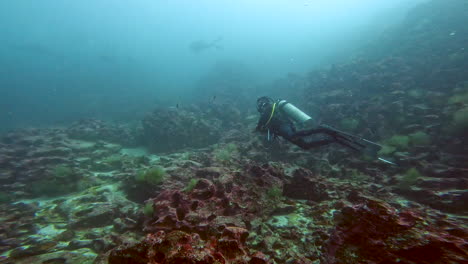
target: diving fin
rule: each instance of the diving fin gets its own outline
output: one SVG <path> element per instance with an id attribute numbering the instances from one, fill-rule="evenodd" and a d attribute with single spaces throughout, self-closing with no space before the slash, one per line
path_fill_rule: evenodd
<path id="1" fill-rule="evenodd" d="M 390 164 L 396 166 L 397 166 L 397 164 L 393 162 L 388 160 L 389 159 L 380 158 L 382 157 L 377 157 L 377 159 L 385 163 Z"/>
<path id="2" fill-rule="evenodd" d="M 338 143 L 340 143 L 354 150 L 359 151 L 356 147 L 360 147 L 360 151 L 361 151 L 370 156 L 378 160 L 391 165 L 397 166 L 399 165 L 393 162 L 386 158 L 379 157 L 378 152 L 383 146 L 377 143 L 355 135 L 336 129 L 327 125 L 321 125 L 321 126 L 332 130 L 342 135 L 343 141 Z M 366 143 L 371 146 L 366 146 L 358 142 L 359 141 Z M 346 140 L 348 142 L 342 142 Z"/>

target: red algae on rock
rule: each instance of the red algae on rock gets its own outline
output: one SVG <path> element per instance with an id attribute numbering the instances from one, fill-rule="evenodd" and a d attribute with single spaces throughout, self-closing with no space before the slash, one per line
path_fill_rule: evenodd
<path id="1" fill-rule="evenodd" d="M 244 247 L 246 230 L 241 228 L 227 228 L 218 239 L 213 237 L 206 240 L 201 239 L 197 233 L 189 233 L 181 231 L 173 231 L 167 233 L 163 231 L 148 234 L 145 240 L 137 244 L 130 246 L 122 246 L 111 251 L 108 258 L 108 264 L 133 263 L 137 264 L 156 263 L 174 264 L 185 263 L 212 264 L 227 264 L 231 263 L 242 264 L 264 264 L 269 263 L 262 253 L 250 254 L 248 250 Z"/>
<path id="2" fill-rule="evenodd" d="M 368 199 L 364 202 L 342 208 L 335 218 L 336 225 L 326 245 L 326 263 L 457 263 L 462 263 L 468 259 L 468 242 L 460 237 L 451 235 L 441 227 L 437 228 L 435 223 L 424 222 L 426 218 L 411 209 L 399 212 L 388 204 L 384 202 L 372 199 Z"/>

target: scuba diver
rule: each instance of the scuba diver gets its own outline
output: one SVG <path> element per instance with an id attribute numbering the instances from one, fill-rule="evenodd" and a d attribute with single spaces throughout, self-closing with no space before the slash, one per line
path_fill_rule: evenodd
<path id="1" fill-rule="evenodd" d="M 303 123 L 312 121 L 312 118 L 285 100 L 280 100 L 274 101 L 269 97 L 264 96 L 257 99 L 257 110 L 261 115 L 255 131 L 267 132 L 267 138 L 269 141 L 280 136 L 303 149 L 309 149 L 326 145 L 333 143 L 337 143 L 341 145 L 357 151 L 366 147 L 362 144 L 353 136 L 337 130 L 325 125 L 315 125 L 315 128 L 305 130 L 297 131 L 294 122 L 298 122 Z M 314 137 L 311 135 L 320 135 Z"/>
<path id="2" fill-rule="evenodd" d="M 257 124 L 255 131 L 266 132 L 268 141 L 274 140 L 278 135 L 305 150 L 317 147 L 328 145 L 332 143 L 336 143 L 355 151 L 362 152 L 367 146 L 362 143 L 368 143 L 380 149 L 382 146 L 374 142 L 368 140 L 336 129 L 324 124 L 313 124 L 314 128 L 297 131 L 294 123 L 303 123 L 314 122 L 312 118 L 290 103 L 285 100 L 279 100 L 275 101 L 269 97 L 264 96 L 257 99 L 257 109 L 260 114 L 260 118 Z M 379 160 L 389 164 L 396 165 L 396 164 L 386 159 L 377 157 Z M 373 156 L 377 154 L 375 150 Z"/>

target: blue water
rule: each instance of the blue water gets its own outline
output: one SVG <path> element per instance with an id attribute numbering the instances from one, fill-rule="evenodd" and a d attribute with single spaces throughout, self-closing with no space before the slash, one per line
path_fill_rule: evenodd
<path id="1" fill-rule="evenodd" d="M 61 125 L 83 118 L 122 120 L 138 119 L 156 105 L 172 106 L 181 103 L 186 104 L 212 95 L 201 92 L 200 86 L 231 86 L 234 91 L 240 86 L 255 95 L 255 87 L 267 84 L 290 74 L 304 74 L 312 69 L 348 59 L 360 48 L 400 20 L 408 9 L 423 0 L 378 1 L 374 0 L 350 1 L 339 0 L 327 1 L 296 0 L 256 1 L 187 1 L 140 0 L 134 1 L 63 1 L 5 0 L 0 3 L 0 121 L 3 130 L 19 127 Z M 209 43 L 219 38 L 218 45 L 194 53 L 189 46 L 195 42 Z M 219 81 L 206 82 L 214 74 Z"/>

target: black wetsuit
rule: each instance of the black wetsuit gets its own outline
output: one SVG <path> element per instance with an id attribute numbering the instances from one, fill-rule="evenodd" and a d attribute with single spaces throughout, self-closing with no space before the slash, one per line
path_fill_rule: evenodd
<path id="1" fill-rule="evenodd" d="M 264 132 L 269 132 L 271 138 L 278 136 L 280 136 L 303 149 L 309 149 L 326 145 L 333 143 L 338 143 L 354 150 L 359 150 L 357 149 L 362 146 L 351 139 L 341 134 L 337 131 L 323 126 L 319 126 L 315 129 L 312 129 L 297 131 L 293 121 L 288 118 L 280 109 L 276 108 L 272 116 L 272 106 L 268 106 L 266 110 L 262 112 L 259 120 L 255 129 Z M 358 144 L 358 146 L 353 146 L 352 144 Z"/>

